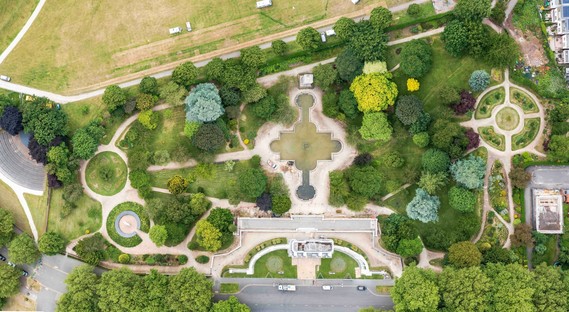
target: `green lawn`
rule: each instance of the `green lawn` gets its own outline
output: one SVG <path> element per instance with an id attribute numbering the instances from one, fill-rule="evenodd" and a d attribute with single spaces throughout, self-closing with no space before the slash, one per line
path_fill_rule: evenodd
<path id="1" fill-rule="evenodd" d="M 355 278 L 355 268 L 358 267 L 357 262 L 352 258 L 346 254 L 338 251 L 335 251 L 332 258 L 322 259 L 319 267 L 317 273 L 317 278 L 332 279 L 351 279 Z"/>
<path id="2" fill-rule="evenodd" d="M 24 25 L 31 15 L 37 4 L 38 0 L 0 0 L 0 53 L 5 50 Z"/>
<path id="3" fill-rule="evenodd" d="M 31 235 L 32 234 L 31 229 L 24 211 L 16 195 L 12 189 L 6 184 L 0 180 L 0 194 L 3 194 L 0 197 L 0 207 L 11 212 L 15 220 L 15 223 L 18 228 L 26 232 Z"/>
<path id="4" fill-rule="evenodd" d="M 140 227 L 140 231 L 148 233 L 150 226 L 150 221 L 148 216 L 144 207 L 140 205 L 133 202 L 124 202 L 113 208 L 109 214 L 107 220 L 106 225 L 107 231 L 111 239 L 116 243 L 122 246 L 127 247 L 133 247 L 141 243 L 142 239 L 137 235 L 127 238 L 123 237 L 119 235 L 115 228 L 115 219 L 121 212 L 126 211 L 132 211 L 136 213 L 139 217 L 141 222 Z"/>
<path id="5" fill-rule="evenodd" d="M 498 126 L 499 127 L 504 130 L 510 131 L 515 129 L 518 125 L 520 121 L 520 117 L 516 110 L 510 107 L 506 107 L 504 108 L 503 108 L 497 113 L 496 118 L 496 122 Z"/>
<path id="6" fill-rule="evenodd" d="M 432 16 L 436 14 L 434 7 L 431 1 L 427 3 L 419 4 L 421 11 L 419 15 L 415 16 L 411 16 L 407 14 L 406 10 L 401 11 L 393 14 L 393 21 L 392 25 L 403 24 L 420 18 L 424 18 Z"/>
<path id="7" fill-rule="evenodd" d="M 292 265 L 292 258 L 288 257 L 287 250 L 277 250 L 263 256 L 255 263 L 253 275 L 247 275 L 243 273 L 235 274 L 237 273 L 231 274 L 227 272 L 222 277 L 239 277 L 262 278 L 297 278 L 297 267 Z M 247 266 L 239 266 L 243 268 Z M 283 274 L 279 274 L 279 272 L 283 272 Z"/>
<path id="8" fill-rule="evenodd" d="M 47 222 L 47 210 L 48 192 L 47 188 L 42 196 L 37 196 L 29 194 L 23 194 L 29 207 L 37 230 L 40 236 L 46 232 Z"/>
<path id="9" fill-rule="evenodd" d="M 68 123 L 70 132 L 73 133 L 78 129 L 85 126 L 90 122 L 96 118 L 102 116 L 103 112 L 106 111 L 106 107 L 99 96 L 93 98 L 78 102 L 69 103 L 61 106 L 63 111 L 67 114 L 68 118 Z"/>
<path id="10" fill-rule="evenodd" d="M 62 197 L 63 189 L 53 189 L 51 197 L 51 202 L 48 221 L 48 231 L 54 231 L 62 235 L 68 241 L 79 237 L 85 234 L 92 233 L 100 229 L 102 220 L 102 211 L 101 204 L 84 194 L 76 203 L 77 207 L 73 209 L 71 213 L 64 218 L 61 218 L 61 214 L 64 204 Z"/>
<path id="11" fill-rule="evenodd" d="M 250 161 L 240 161 L 235 164 L 234 169 L 230 172 L 225 169 L 225 164 L 201 164 L 195 167 L 182 169 L 170 170 L 164 170 L 156 172 L 150 172 L 152 179 L 152 186 L 163 188 L 167 188 L 167 182 L 173 175 L 180 175 L 184 177 L 194 176 L 195 182 L 191 183 L 189 187 L 191 193 L 201 191 L 208 196 L 218 198 L 227 198 L 228 191 L 232 187 L 232 183 L 236 183 L 239 171 L 251 167 Z"/>
<path id="12" fill-rule="evenodd" d="M 220 286 L 220 293 L 237 293 L 239 290 L 239 284 L 237 283 L 221 283 Z"/>
<path id="13" fill-rule="evenodd" d="M 492 91 L 485 95 L 477 106 L 475 116 L 476 119 L 483 119 L 491 117 L 491 114 L 494 107 L 500 104 L 503 104 L 505 99 L 505 90 L 503 87 Z"/>
<path id="14" fill-rule="evenodd" d="M 532 142 L 538 134 L 540 126 L 540 122 L 541 122 L 539 118 L 524 119 L 524 127 L 521 133 L 516 134 L 512 136 L 512 150 L 517 150 L 522 148 L 526 146 Z"/>
<path id="15" fill-rule="evenodd" d="M 120 157 L 119 155 L 113 152 L 104 152 L 99 154 L 98 154 L 89 161 L 86 170 L 86 181 L 90 189 L 99 194 L 107 196 L 115 195 L 123 189 L 126 183 L 127 175 L 127 167 L 124 161 Z"/>

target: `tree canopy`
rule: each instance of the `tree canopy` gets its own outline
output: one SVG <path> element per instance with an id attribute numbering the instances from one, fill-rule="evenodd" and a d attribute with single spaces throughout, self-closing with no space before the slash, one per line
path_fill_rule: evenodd
<path id="1" fill-rule="evenodd" d="M 323 89 L 330 87 L 338 78 L 338 71 L 334 68 L 333 64 L 321 64 L 313 68 L 314 80 L 316 85 Z"/>
<path id="2" fill-rule="evenodd" d="M 13 106 L 6 106 L 3 110 L 2 115 L 0 118 L 0 127 L 8 133 L 13 136 L 17 135 L 21 131 L 23 130 L 22 118 L 22 114 L 17 107 Z"/>
<path id="3" fill-rule="evenodd" d="M 74 134 L 72 138 L 73 155 L 80 159 L 84 159 L 85 160 L 91 158 L 95 153 L 98 147 L 100 140 L 104 137 L 105 133 L 105 129 L 96 121 L 92 121 L 86 126 L 77 130 Z"/>
<path id="4" fill-rule="evenodd" d="M 482 255 L 476 246 L 472 242 L 468 241 L 456 243 L 450 246 L 448 256 L 449 262 L 457 268 L 461 268 L 479 266 L 482 260 Z"/>
<path id="5" fill-rule="evenodd" d="M 417 97 L 413 95 L 406 95 L 402 96 L 397 100 L 395 112 L 397 117 L 404 125 L 408 126 L 414 123 L 418 120 L 421 115 L 423 111 L 423 104 L 421 100 Z"/>
<path id="6" fill-rule="evenodd" d="M 490 75 L 484 70 L 477 70 L 472 73 L 470 78 L 469 80 L 469 84 L 471 88 L 474 92 L 479 92 L 485 90 L 488 86 L 490 82 Z"/>
<path id="7" fill-rule="evenodd" d="M 461 185 L 469 189 L 477 189 L 483 186 L 484 182 L 483 181 L 486 169 L 486 165 L 485 161 L 481 158 L 476 156 L 470 155 L 468 158 L 459 160 L 451 165 L 450 170 L 455 180 Z"/>
<path id="8" fill-rule="evenodd" d="M 49 231 L 43 234 L 39 239 L 38 243 L 39 251 L 44 254 L 49 255 L 54 255 L 65 250 L 66 243 L 64 238 L 58 233 Z"/>
<path id="9" fill-rule="evenodd" d="M 267 178 L 262 170 L 257 168 L 252 168 L 245 170 L 238 174 L 239 190 L 242 195 L 246 198 L 257 198 L 265 191 L 267 183 Z"/>
<path id="10" fill-rule="evenodd" d="M 439 286 L 441 294 L 441 302 L 444 307 L 450 311 L 463 312 L 482 312 L 487 310 L 489 303 L 488 293 L 492 285 L 492 281 L 485 274 L 480 267 L 469 267 L 463 269 L 445 268 L 439 277 Z"/>
<path id="11" fill-rule="evenodd" d="M 10 211 L 6 210 L 7 209 L 0 208 L 0 247 L 5 245 L 9 243 L 11 239 L 13 234 L 14 220 L 13 216 Z"/>
<path id="12" fill-rule="evenodd" d="M 16 236 L 9 244 L 8 249 L 10 255 L 10 259 L 13 263 L 18 264 L 30 264 L 34 263 L 40 259 L 41 255 L 33 239 L 27 234 L 23 233 Z"/>
<path id="13" fill-rule="evenodd" d="M 364 64 L 362 60 L 354 53 L 352 49 L 347 48 L 340 53 L 336 59 L 336 69 L 337 67 L 339 77 L 345 81 L 350 82 L 354 80 L 358 76 L 363 73 L 362 72 Z"/>
<path id="14" fill-rule="evenodd" d="M 384 177 L 382 173 L 377 169 L 371 166 L 356 166 L 350 168 L 346 174 L 350 188 L 356 193 L 367 198 L 370 198 L 375 195 L 381 191 Z"/>
<path id="15" fill-rule="evenodd" d="M 439 289 L 436 283 L 436 277 L 434 272 L 420 269 L 414 266 L 412 266 L 405 269 L 402 276 L 395 281 L 395 285 L 391 291 L 391 295 L 394 302 L 396 311 L 411 311 L 436 312 L 439 304 L 440 299 L 438 294 Z"/>
<path id="16" fill-rule="evenodd" d="M 33 134 L 38 143 L 45 146 L 58 136 L 62 136 L 66 135 L 68 131 L 67 122 L 67 116 L 63 110 L 47 108 L 48 99 L 42 98 L 37 98 L 35 101 L 24 104 L 22 120 L 23 122 L 25 132 Z"/>
<path id="17" fill-rule="evenodd" d="M 355 28 L 356 23 L 353 19 L 345 17 L 341 17 L 341 18 L 337 20 L 333 28 L 337 36 L 342 40 L 348 40 L 351 36 Z"/>
<path id="18" fill-rule="evenodd" d="M 458 57 L 462 56 L 466 51 L 468 47 L 468 31 L 464 24 L 458 20 L 453 20 L 446 25 L 441 38 L 443 40 L 446 51 L 453 56 Z"/>
<path id="19" fill-rule="evenodd" d="M 143 78 L 142 79 L 139 85 L 139 92 L 158 96 L 157 95 L 159 94 L 157 78 L 147 76 Z"/>
<path id="20" fill-rule="evenodd" d="M 358 103 L 358 109 L 364 113 L 371 112 L 378 112 L 384 110 L 393 105 L 398 94 L 397 85 L 388 79 L 392 78 L 390 74 L 364 74 L 355 78 L 350 87 L 350 91 L 352 91 Z"/>
<path id="21" fill-rule="evenodd" d="M 178 84 L 187 88 L 193 84 L 198 75 L 198 70 L 195 65 L 191 62 L 187 62 L 180 65 L 175 68 L 172 74 L 172 81 Z"/>
<path id="22" fill-rule="evenodd" d="M 255 46 L 247 48 L 241 50 L 241 61 L 242 61 L 244 65 L 254 68 L 258 68 L 266 62 L 266 57 L 264 51 L 258 46 Z"/>
<path id="23" fill-rule="evenodd" d="M 384 30 L 386 28 L 391 24 L 392 20 L 392 14 L 390 10 L 385 7 L 381 6 L 380 6 L 373 9 L 370 14 L 370 18 L 369 20 L 372 26 L 380 30 Z"/>
<path id="24" fill-rule="evenodd" d="M 210 122 L 214 121 L 224 113 L 224 109 L 222 105 L 218 90 L 212 83 L 204 83 L 196 86 L 185 100 L 186 108 L 186 120 L 192 122 L 196 121 L 199 122 Z"/>
<path id="25" fill-rule="evenodd" d="M 118 108 L 123 106 L 127 101 L 127 93 L 117 85 L 111 85 L 106 88 L 103 94 L 102 99 L 103 103 L 107 106 L 107 111 L 112 112 Z"/>
<path id="26" fill-rule="evenodd" d="M 307 27 L 299 31 L 296 38 L 297 43 L 301 46 L 303 50 L 310 52 L 314 52 L 316 50 L 320 47 L 322 43 L 320 33 L 315 29 L 311 27 Z"/>
<path id="27" fill-rule="evenodd" d="M 149 232 L 149 236 L 153 243 L 158 247 L 163 246 L 168 238 L 168 233 L 166 227 L 162 225 L 154 225 L 150 230 Z"/>
<path id="28" fill-rule="evenodd" d="M 438 210 L 440 206 L 440 201 L 438 197 L 429 195 L 424 189 L 418 188 L 415 196 L 409 204 L 407 205 L 406 210 L 407 214 L 411 219 L 418 220 L 424 223 L 433 222 L 438 221 Z"/>
<path id="29" fill-rule="evenodd" d="M 478 21 L 479 23 L 483 19 L 489 16 L 491 8 L 491 0 L 479 0 L 475 1 L 467 0 L 459 0 L 454 10 L 453 9 L 453 13 L 457 18 L 458 20 L 469 21 Z"/>
<path id="30" fill-rule="evenodd" d="M 3 283 L 0 283 L 0 298 L 7 298 L 13 296 L 19 292 L 20 285 L 20 281 L 19 281 L 21 274 L 17 269 L 3 262 L 0 265 L 0 279 Z"/>
<path id="31" fill-rule="evenodd" d="M 393 129 L 390 124 L 385 113 L 379 112 L 370 112 L 363 115 L 362 127 L 358 130 L 363 139 L 370 140 L 376 140 L 382 142 L 386 142 L 390 140 L 392 136 Z"/>
<path id="32" fill-rule="evenodd" d="M 462 212 L 470 212 L 474 211 L 477 199 L 475 194 L 469 190 L 461 187 L 453 186 L 449 191 L 448 195 L 449 197 L 449 204 L 452 208 Z"/>
<path id="33" fill-rule="evenodd" d="M 443 172 L 447 172 L 450 165 L 450 159 L 448 155 L 444 152 L 440 150 L 436 149 L 428 149 L 422 156 L 422 161 L 421 159 L 422 166 L 426 171 L 434 173 Z"/>
<path id="34" fill-rule="evenodd" d="M 406 43 L 401 52 L 401 70 L 406 74 L 411 77 L 415 78 L 419 78 L 423 76 L 430 70 L 432 62 L 432 50 L 429 44 L 424 40 L 416 39 Z"/>
<path id="35" fill-rule="evenodd" d="M 385 61 L 387 49 L 388 36 L 382 31 L 384 30 L 375 27 L 368 21 L 361 21 L 355 25 L 355 29 L 350 37 L 348 41 L 348 47 L 355 53 L 358 58 L 367 62 L 380 61 Z"/>
<path id="36" fill-rule="evenodd" d="M 226 300 L 221 300 L 215 303 L 212 307 L 209 312 L 248 312 L 250 311 L 249 307 L 245 304 L 239 302 L 239 301 L 235 296 L 231 296 Z"/>
<path id="37" fill-rule="evenodd" d="M 204 151 L 210 152 L 214 152 L 224 147 L 226 142 L 225 137 L 222 130 L 215 124 L 202 124 L 194 135 L 193 138 L 193 144 L 200 149 Z"/>

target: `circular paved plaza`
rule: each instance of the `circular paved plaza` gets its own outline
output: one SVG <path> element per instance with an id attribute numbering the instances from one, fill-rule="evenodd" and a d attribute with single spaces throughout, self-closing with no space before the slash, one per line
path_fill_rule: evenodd
<path id="1" fill-rule="evenodd" d="M 140 229 L 140 218 L 135 212 L 131 211 L 123 211 L 116 217 L 115 222 L 115 229 L 118 234 L 123 237 L 128 238 L 132 237 L 136 235 L 136 231 Z"/>

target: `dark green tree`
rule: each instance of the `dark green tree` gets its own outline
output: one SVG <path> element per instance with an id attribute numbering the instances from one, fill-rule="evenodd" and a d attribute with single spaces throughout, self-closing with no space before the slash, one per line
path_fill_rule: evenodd
<path id="1" fill-rule="evenodd" d="M 254 46 L 252 47 L 246 48 L 241 50 L 241 61 L 247 66 L 254 68 L 258 68 L 266 62 L 266 57 L 264 51 L 263 52 L 259 46 Z"/>
<path id="2" fill-rule="evenodd" d="M 101 234 L 97 232 L 92 236 L 81 239 L 77 244 L 74 249 L 77 253 L 79 257 L 87 263 L 92 265 L 96 265 L 105 258 L 105 254 L 104 252 L 106 241 Z"/>
<path id="3" fill-rule="evenodd" d="M 126 92 L 117 85 L 111 85 L 106 88 L 102 97 L 102 102 L 106 105 L 109 112 L 112 112 L 118 108 L 123 106 L 127 101 L 127 96 Z"/>
<path id="4" fill-rule="evenodd" d="M 373 27 L 369 21 L 363 21 L 356 24 L 356 28 L 348 42 L 348 47 L 355 53 L 358 58 L 367 62 L 380 61 L 384 61 L 386 54 L 388 37 L 380 28 Z"/>
<path id="5" fill-rule="evenodd" d="M 24 131 L 28 133 L 33 133 L 35 140 L 42 145 L 46 146 L 58 136 L 63 136 L 68 133 L 67 120 L 67 116 L 63 110 L 53 109 L 46 107 L 49 101 L 44 98 L 38 98 L 32 102 L 27 102 L 23 108 L 23 119 Z"/>
<path id="6" fill-rule="evenodd" d="M 314 52 L 316 50 L 321 47 L 322 43 L 320 33 L 315 29 L 311 27 L 308 27 L 301 30 L 297 35 L 296 39 L 297 43 L 301 46 L 303 50 L 310 52 Z"/>
<path id="7" fill-rule="evenodd" d="M 351 118 L 352 118 L 356 117 L 359 113 L 359 111 L 357 107 L 357 101 L 352 92 L 346 89 L 340 92 L 339 98 L 338 102 L 340 110 L 344 113 L 346 117 Z"/>
<path id="8" fill-rule="evenodd" d="M 61 252 L 65 250 L 66 243 L 64 238 L 59 234 L 55 232 L 48 231 L 41 236 L 38 242 L 40 252 L 47 255 L 54 255 Z"/>
<path id="9" fill-rule="evenodd" d="M 515 40 L 506 33 L 501 34 L 491 34 L 490 45 L 484 56 L 487 63 L 494 67 L 503 68 L 507 68 L 514 65 L 518 59 L 520 54 L 520 50 L 519 46 Z"/>
<path id="10" fill-rule="evenodd" d="M 139 90 L 140 92 L 157 96 L 159 95 L 157 78 L 147 76 L 143 78 L 142 79 L 139 85 Z"/>
<path id="11" fill-rule="evenodd" d="M 364 64 L 360 58 L 350 49 L 346 49 L 340 53 L 336 59 L 336 67 L 338 71 L 339 77 L 345 81 L 350 82 L 357 76 L 361 75 Z"/>
<path id="12" fill-rule="evenodd" d="M 453 56 L 458 57 L 462 56 L 466 51 L 468 47 L 468 31 L 464 24 L 458 20 L 454 20 L 447 24 L 441 37 L 445 45 L 446 51 Z"/>
<path id="13" fill-rule="evenodd" d="M 229 228 L 233 223 L 234 217 L 230 210 L 226 208 L 215 208 L 211 210 L 211 211 L 207 219 L 208 223 L 209 222 L 216 228 L 223 233 L 230 233 Z"/>
<path id="14" fill-rule="evenodd" d="M 101 311 L 133 311 L 137 305 L 138 298 L 132 297 L 132 291 L 140 278 L 129 269 L 124 267 L 109 271 L 103 273 L 99 282 L 97 289 L 97 294 L 99 298 L 98 306 Z"/>
<path id="15" fill-rule="evenodd" d="M 19 292 L 20 283 L 19 278 L 20 280 L 21 273 L 15 268 L 10 266 L 3 262 L 0 265 L 0 279 L 3 283 L 0 283 L 0 298 L 7 298 L 13 296 Z"/>
<path id="16" fill-rule="evenodd" d="M 86 126 L 77 130 L 74 134 L 72 138 L 73 155 L 78 158 L 86 160 L 90 158 L 94 155 L 96 151 L 100 141 L 105 134 L 105 130 L 98 121 L 92 121 Z"/>
<path id="17" fill-rule="evenodd" d="M 313 68 L 315 84 L 321 88 L 325 89 L 329 87 L 334 83 L 335 83 L 338 78 L 338 73 L 333 64 L 321 64 Z"/>
<path id="18" fill-rule="evenodd" d="M 288 47 L 286 43 L 282 40 L 276 40 L 272 42 L 271 46 L 274 53 L 279 56 L 286 54 Z"/>
<path id="19" fill-rule="evenodd" d="M 223 77 L 224 73 L 225 64 L 223 60 L 221 58 L 217 57 L 215 58 L 214 58 L 209 62 L 205 65 L 204 70 L 206 77 L 209 80 L 216 80 L 218 81 Z"/>
<path id="20" fill-rule="evenodd" d="M 400 96 L 396 104 L 396 115 L 401 122 L 405 125 L 408 126 L 416 122 L 422 113 L 423 111 L 423 104 L 421 100 L 417 97 L 413 95 Z"/>
<path id="21" fill-rule="evenodd" d="M 180 65 L 175 68 L 172 74 L 172 80 L 179 85 L 185 86 L 187 88 L 193 84 L 198 75 L 198 70 L 195 65 L 191 62 L 187 62 Z"/>
<path id="22" fill-rule="evenodd" d="M 196 133 L 193 138 L 193 144 L 201 150 L 209 152 L 213 152 L 218 150 L 225 146 L 225 138 L 223 133 L 221 129 L 215 124 L 202 124 Z"/>
<path id="23" fill-rule="evenodd" d="M 264 120 L 269 120 L 272 116 L 276 109 L 276 104 L 274 99 L 272 96 L 268 95 L 263 98 L 258 102 L 254 105 L 253 110 L 256 116 Z"/>
<path id="24" fill-rule="evenodd" d="M 10 259 L 13 263 L 18 264 L 32 264 L 40 259 L 41 255 L 33 239 L 27 233 L 23 233 L 16 236 L 9 244 L 8 249 L 10 255 Z"/>
<path id="25" fill-rule="evenodd" d="M 352 19 L 346 17 L 342 17 L 338 20 L 337 20 L 333 28 L 338 37 L 342 40 L 348 40 L 351 36 L 355 28 L 356 22 Z"/>
<path id="26" fill-rule="evenodd" d="M 289 211 L 291 207 L 292 204 L 289 196 L 287 195 L 277 195 L 272 198 L 272 211 L 276 214 L 280 215 Z"/>
<path id="27" fill-rule="evenodd" d="M 374 27 L 382 31 L 390 25 L 392 21 L 392 14 L 390 10 L 384 7 L 380 6 L 375 8 L 371 11 L 370 17 L 370 21 L 373 26 Z"/>
<path id="28" fill-rule="evenodd" d="M 468 241 L 456 243 L 450 246 L 448 256 L 449 261 L 454 267 L 461 268 L 479 266 L 482 260 L 482 255 L 476 246 L 472 242 Z"/>
<path id="29" fill-rule="evenodd" d="M 381 172 L 377 169 L 371 166 L 366 166 L 362 167 L 356 166 L 349 169 L 346 174 L 350 188 L 356 193 L 365 197 L 370 198 L 380 192 L 382 188 L 384 178 Z"/>
<path id="30" fill-rule="evenodd" d="M 481 22 L 484 18 L 489 16 L 491 8 L 491 0 L 480 0 L 476 1 L 464 0 L 459 0 L 454 10 L 453 9 L 453 13 L 457 18 L 458 20 L 469 21 Z"/>
<path id="31" fill-rule="evenodd" d="M 401 52 L 401 68 L 405 74 L 411 77 L 415 78 L 419 78 L 423 76 L 430 70 L 432 62 L 432 50 L 429 44 L 423 40 L 417 39 L 411 41 L 404 46 Z"/>
<path id="32" fill-rule="evenodd" d="M 257 168 L 249 168 L 238 174 L 238 180 L 239 182 L 238 187 L 240 192 L 243 198 L 249 198 L 254 199 L 260 196 L 266 189 L 267 182 L 267 178 L 262 170 Z"/>
<path id="33" fill-rule="evenodd" d="M 423 154 L 421 162 L 423 169 L 429 172 L 434 173 L 443 172 L 447 172 L 450 165 L 450 159 L 448 155 L 444 152 L 440 150 L 436 149 L 429 149 Z"/>
<path id="34" fill-rule="evenodd" d="M 445 268 L 439 277 L 439 287 L 441 295 L 441 301 L 445 311 L 468 312 L 481 312 L 486 311 L 490 308 L 488 294 L 493 283 L 479 267 L 470 267 L 462 269 Z"/>

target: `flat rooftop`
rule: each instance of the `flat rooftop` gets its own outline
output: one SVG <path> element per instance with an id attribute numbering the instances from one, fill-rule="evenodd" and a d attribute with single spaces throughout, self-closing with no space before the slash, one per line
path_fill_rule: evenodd
<path id="1" fill-rule="evenodd" d="M 536 230 L 541 233 L 548 234 L 559 234 L 563 233 L 563 200 L 559 190 L 541 189 L 533 189 L 534 204 L 534 208 L 536 219 Z"/>
<path id="2" fill-rule="evenodd" d="M 371 233 L 375 235 L 377 232 L 377 219 L 373 218 L 338 218 L 328 219 L 320 215 L 316 216 L 294 215 L 289 218 L 238 218 L 238 227 L 239 231 L 259 232 L 348 232 Z"/>
<path id="3" fill-rule="evenodd" d="M 302 241 L 294 240 L 292 242 L 292 250 L 295 251 L 311 253 L 318 252 L 329 252 L 333 251 L 333 241 L 328 239 L 323 240 L 306 240 Z"/>

